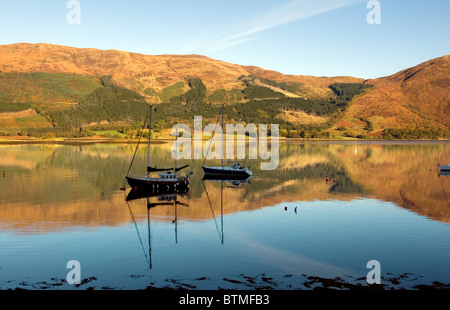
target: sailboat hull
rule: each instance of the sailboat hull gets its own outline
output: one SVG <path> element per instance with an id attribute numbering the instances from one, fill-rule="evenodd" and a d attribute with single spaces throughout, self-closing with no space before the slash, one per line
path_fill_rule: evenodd
<path id="1" fill-rule="evenodd" d="M 230 167 L 208 167 L 202 166 L 203 170 L 205 174 L 205 178 L 216 178 L 237 179 L 245 179 L 251 176 L 252 175 L 250 171 L 246 168 L 238 169 L 234 169 Z"/>
<path id="2" fill-rule="evenodd" d="M 159 192 L 172 191 L 180 190 L 188 187 L 190 181 L 186 178 L 182 177 L 170 180 L 164 180 L 160 178 L 135 177 L 127 176 L 126 179 L 131 188 L 136 189 L 142 190 Z"/>

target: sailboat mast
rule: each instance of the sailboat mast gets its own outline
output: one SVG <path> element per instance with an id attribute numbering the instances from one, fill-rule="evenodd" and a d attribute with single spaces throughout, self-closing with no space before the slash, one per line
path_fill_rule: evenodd
<path id="1" fill-rule="evenodd" d="M 175 154 L 174 159 L 174 164 L 175 168 L 174 170 L 175 174 L 177 172 L 176 167 L 177 169 L 177 155 L 175 152 L 174 156 Z M 178 152 L 177 138 L 178 140 L 178 128 L 176 128 L 176 139 L 175 144 L 176 148 L 175 148 Z"/>
<path id="2" fill-rule="evenodd" d="M 147 169 L 147 176 L 149 179 L 150 175 L 150 153 L 151 135 L 151 128 L 152 110 L 152 105 L 150 105 L 149 128 L 149 133 L 148 146 L 148 150 Z"/>
<path id="3" fill-rule="evenodd" d="M 221 163 L 221 167 L 223 167 L 224 148 L 224 132 L 223 127 L 224 129 L 223 125 L 224 119 L 224 104 L 222 104 L 222 146 Z"/>

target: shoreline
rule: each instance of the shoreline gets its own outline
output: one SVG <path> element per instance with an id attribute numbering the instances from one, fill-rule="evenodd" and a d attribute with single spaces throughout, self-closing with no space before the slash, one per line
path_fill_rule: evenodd
<path id="1" fill-rule="evenodd" d="M 0 144 L 69 144 L 97 144 L 101 143 L 118 144 L 134 144 L 138 143 L 139 139 L 126 139 L 104 138 L 63 138 L 47 139 L 26 137 L 20 138 L 0 137 Z M 354 138 L 344 139 L 312 139 L 294 138 L 278 137 L 279 142 L 297 142 L 304 143 L 320 142 L 363 143 L 367 143 L 382 144 L 387 143 L 392 144 L 397 143 L 401 144 L 414 143 L 450 143 L 450 139 L 392 139 L 388 140 L 380 139 L 358 139 Z M 158 138 L 152 139 L 152 143 L 157 144 L 162 144 L 174 142 L 175 138 Z M 211 138 L 203 138 L 202 141 L 209 141 Z M 190 141 L 194 141 L 193 137 Z"/>
<path id="2" fill-rule="evenodd" d="M 365 290 L 390 291 L 397 290 L 420 291 L 425 290 L 437 291 L 450 289 L 450 283 L 435 281 L 427 281 L 423 282 L 419 281 L 417 275 L 412 272 L 405 272 L 397 275 L 391 274 L 382 277 L 383 283 L 377 284 L 369 284 L 365 277 L 359 278 L 350 275 L 346 276 L 327 277 L 302 274 L 303 275 L 286 274 L 283 276 L 272 276 L 264 274 L 248 275 L 242 274 L 237 276 L 233 275 L 229 276 L 225 275 L 219 279 L 214 279 L 217 283 L 206 289 L 211 290 L 221 290 L 225 288 L 231 291 L 240 291 L 243 289 L 253 289 L 263 291 L 277 291 L 281 290 L 293 292 L 301 290 L 312 291 L 318 289 L 332 291 L 358 291 Z M 37 282 L 22 281 L 14 285 L 7 285 L 15 280 L 0 282 L 0 287 L 4 290 L 65 290 L 69 289 L 82 290 L 127 290 L 127 287 L 117 287 L 106 284 L 97 284 L 98 278 L 94 276 L 90 276 L 81 280 L 79 284 L 68 284 L 66 279 L 52 277 L 51 279 Z M 201 275 L 193 279 L 185 278 L 169 278 L 164 281 L 166 282 L 156 283 L 152 281 L 142 283 L 131 290 L 154 290 L 177 291 L 182 290 L 188 292 L 192 292 L 205 290 L 204 285 L 205 280 L 214 280 L 207 276 Z M 138 279 L 144 277 L 144 274 L 129 274 L 130 278 Z M 295 278 L 295 287 L 289 279 Z"/>

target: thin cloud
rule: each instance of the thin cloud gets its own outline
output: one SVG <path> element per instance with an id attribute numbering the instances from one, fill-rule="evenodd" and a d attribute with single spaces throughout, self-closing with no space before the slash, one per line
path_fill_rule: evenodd
<path id="1" fill-rule="evenodd" d="M 244 30 L 226 37 L 218 39 L 212 39 L 194 44 L 187 48 L 183 53 L 190 52 L 203 53 L 224 50 L 255 39 L 254 37 L 248 37 L 266 31 L 270 29 L 301 20 L 324 13 L 332 11 L 363 2 L 364 0 L 297 0 L 275 9 L 270 13 L 260 16 L 254 18 L 242 26 Z"/>

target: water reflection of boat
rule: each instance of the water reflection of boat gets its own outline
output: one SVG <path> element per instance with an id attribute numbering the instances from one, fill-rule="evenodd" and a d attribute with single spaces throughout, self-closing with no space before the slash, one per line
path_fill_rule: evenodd
<path id="1" fill-rule="evenodd" d="M 446 164 L 448 165 L 440 165 L 440 171 L 441 173 L 444 172 L 450 173 L 450 164 Z"/>
<path id="2" fill-rule="evenodd" d="M 149 269 L 152 269 L 152 248 L 151 244 L 150 215 L 150 209 L 160 206 L 174 206 L 174 213 L 175 219 L 171 222 L 175 224 L 175 243 L 178 243 L 177 208 L 178 205 L 185 206 L 189 206 L 188 204 L 178 201 L 178 196 L 184 197 L 185 196 L 189 197 L 189 192 L 187 188 L 183 189 L 174 191 L 173 190 L 169 190 L 162 193 L 155 193 L 154 191 L 131 189 L 129 193 L 126 198 L 127 204 L 138 235 L 138 237 L 149 267 Z M 130 206 L 128 202 L 134 200 L 138 200 L 140 199 L 146 199 L 147 213 L 148 244 L 148 256 L 145 250 L 139 230 L 134 216 Z M 151 202 L 151 198 L 156 198 L 156 202 Z"/>
<path id="3" fill-rule="evenodd" d="M 441 175 L 450 176 L 450 170 L 442 169 L 440 169 L 440 171 L 439 175 Z"/>
<path id="4" fill-rule="evenodd" d="M 132 188 L 128 194 L 126 198 L 126 201 L 128 201 L 145 198 L 157 197 L 161 197 L 173 195 L 179 195 L 183 197 L 189 195 L 189 189 L 188 187 L 184 187 L 179 189 L 170 188 L 168 189 L 163 187 L 160 189 L 154 189 L 156 190 L 150 189 L 151 190 L 147 189 Z"/>
<path id="5" fill-rule="evenodd" d="M 202 182 L 210 207 L 214 220 L 216 223 L 216 227 L 218 231 L 220 239 L 222 244 L 224 243 L 223 222 L 223 190 L 225 182 L 231 184 L 225 187 L 231 188 L 242 188 L 241 184 L 250 183 L 251 176 L 245 179 L 235 179 L 219 178 L 205 175 L 202 180 Z M 220 216 L 221 223 L 221 227 L 220 232 L 217 224 L 216 219 L 212 205 L 206 186 L 204 182 L 205 180 L 207 181 L 220 182 L 221 190 L 221 195 L 220 193 L 221 201 L 221 218 Z"/>
<path id="6" fill-rule="evenodd" d="M 177 168 L 175 164 L 175 168 L 160 168 L 152 167 L 150 161 L 151 128 L 152 106 L 150 106 L 149 121 L 148 155 L 147 156 L 147 176 L 143 177 L 138 177 L 130 176 L 129 173 L 135 157 L 136 151 L 134 155 L 127 174 L 126 179 L 129 185 L 133 188 L 158 191 L 159 190 L 173 190 L 182 189 L 188 186 L 189 182 L 189 179 L 187 175 L 181 177 L 177 175 L 177 172 L 189 166 L 187 165 Z M 164 171 L 166 172 L 158 174 L 158 177 L 150 177 L 150 172 L 159 172 Z M 140 140 L 139 138 L 138 145 L 139 145 Z M 173 173 L 170 171 L 174 171 Z M 137 146 L 136 149 L 137 152 Z"/>
<path id="7" fill-rule="evenodd" d="M 450 164 L 442 164 L 444 165 L 439 165 L 440 169 L 440 174 L 438 175 L 450 175 Z M 447 142 L 444 147 L 443 152 L 440 158 L 440 163 L 441 163 L 445 153 L 447 145 Z"/>
<path id="8" fill-rule="evenodd" d="M 243 178 L 233 179 L 225 178 L 215 175 L 204 175 L 203 180 L 216 181 L 220 182 L 224 182 L 229 183 L 235 186 L 239 186 L 241 184 L 250 183 L 252 176 L 248 176 L 247 178 Z"/>
<path id="9" fill-rule="evenodd" d="M 234 164 L 230 167 L 223 165 L 223 153 L 222 151 L 221 162 L 221 166 L 217 167 L 208 167 L 201 165 L 204 172 L 205 176 L 209 176 L 216 177 L 234 179 L 245 179 L 252 176 L 252 172 L 249 167 L 244 167 L 237 163 Z M 221 110 L 222 118 L 222 128 L 223 130 L 223 125 L 224 105 L 222 105 L 222 112 Z M 224 135 L 222 131 L 222 147 L 224 144 Z"/>

